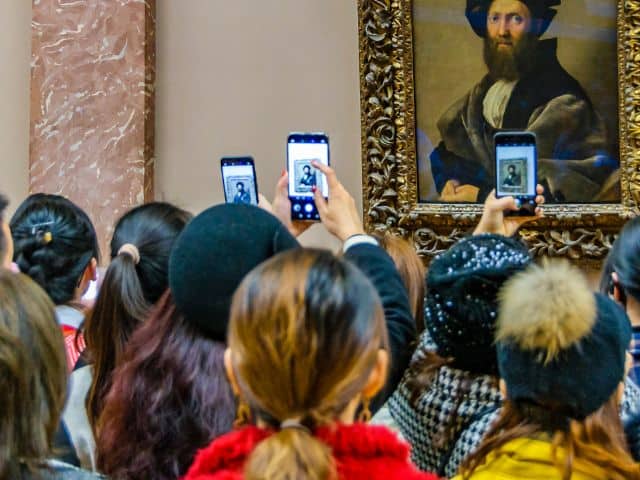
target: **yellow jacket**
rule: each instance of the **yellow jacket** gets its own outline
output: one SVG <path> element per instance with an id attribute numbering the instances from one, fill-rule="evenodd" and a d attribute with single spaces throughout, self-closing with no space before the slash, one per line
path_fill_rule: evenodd
<path id="1" fill-rule="evenodd" d="M 546 441 L 526 438 L 512 440 L 500 448 L 498 453 L 493 452 L 488 455 L 486 463 L 477 468 L 469 478 L 473 480 L 500 480 L 523 479 L 541 479 L 558 480 L 562 479 L 561 471 L 552 461 L 551 443 Z M 608 479 L 606 470 L 585 465 L 579 460 L 574 460 L 571 480 L 604 480 Z M 562 449 L 557 449 L 557 455 L 560 460 L 563 453 Z M 463 476 L 459 475 L 452 480 L 462 480 Z"/>

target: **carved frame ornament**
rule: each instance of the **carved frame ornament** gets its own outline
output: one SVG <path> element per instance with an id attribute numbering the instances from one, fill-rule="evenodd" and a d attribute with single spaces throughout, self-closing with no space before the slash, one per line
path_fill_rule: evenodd
<path id="1" fill-rule="evenodd" d="M 479 219 L 482 209 L 481 204 L 466 204 L 418 203 L 415 109 L 413 66 L 412 0 L 358 0 L 360 55 L 362 145 L 363 202 L 365 223 L 368 231 L 391 231 L 412 240 L 425 260 L 445 250 L 468 232 Z M 640 213 L 640 0 L 618 0 L 618 66 L 621 184 L 622 198 L 619 204 L 578 204 L 546 205 L 545 218 L 528 225 L 520 233 L 534 255 L 564 257 L 583 264 L 600 264 L 610 248 L 617 233 L 626 220 Z"/>

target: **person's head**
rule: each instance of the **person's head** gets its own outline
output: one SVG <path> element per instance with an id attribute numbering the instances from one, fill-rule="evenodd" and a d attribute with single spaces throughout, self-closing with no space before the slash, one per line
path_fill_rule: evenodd
<path id="1" fill-rule="evenodd" d="M 170 253 L 177 237 L 191 218 L 191 214 L 168 203 L 153 202 L 132 209 L 121 217 L 116 224 L 110 246 L 111 261 L 105 275 L 94 307 L 84 323 L 84 335 L 87 345 L 87 356 L 93 367 L 93 383 L 87 401 L 89 418 L 92 424 L 96 421 L 109 386 L 112 370 L 121 359 L 125 345 L 134 329 L 146 319 L 152 307 L 168 287 L 168 266 Z"/>
<path id="2" fill-rule="evenodd" d="M 169 260 L 169 291 L 158 303 L 151 315 L 133 334 L 127 343 L 122 361 L 113 374 L 113 382 L 97 425 L 99 469 L 115 478 L 135 478 L 174 479 L 183 475 L 191 464 L 196 451 L 205 446 L 214 438 L 231 430 L 235 415 L 235 401 L 225 373 L 223 360 L 232 295 L 246 274 L 263 261 L 282 251 L 300 246 L 276 217 L 256 207 L 244 205 L 224 204 L 207 209 L 189 222 L 176 241 Z"/>
<path id="3" fill-rule="evenodd" d="M 427 292 L 425 312 L 426 327 L 437 347 L 439 357 L 451 359 L 451 366 L 473 373 L 497 375 L 497 360 L 494 342 L 495 326 L 498 314 L 498 292 L 505 282 L 517 273 L 522 271 L 533 261 L 527 249 L 519 240 L 496 235 L 478 235 L 462 240 L 434 260 L 431 265 L 427 277 Z"/>
<path id="4" fill-rule="evenodd" d="M 611 295 L 626 308 L 633 321 L 640 322 L 640 216 L 627 222 L 613 246 L 607 258 L 601 279 L 600 288 L 601 293 Z"/>
<path id="5" fill-rule="evenodd" d="M 55 319 L 54 306 L 46 293 L 25 275 L 0 270 L 0 406 L 0 479 L 20 478 L 14 470 L 18 458 L 34 466 L 48 458 L 63 406 L 66 392 L 66 364 L 62 334 Z"/>
<path id="6" fill-rule="evenodd" d="M 513 165 L 509 165 L 508 168 L 508 173 L 511 175 L 515 174 L 516 170 L 515 166 Z"/>
<path id="7" fill-rule="evenodd" d="M 13 243 L 9 226 L 4 217 L 4 212 L 8 204 L 8 200 L 4 195 L 0 194 L 0 268 L 10 268 L 13 257 Z"/>
<path id="8" fill-rule="evenodd" d="M 246 274 L 263 261 L 282 251 L 298 247 L 298 242 L 278 219 L 260 208 L 249 205 L 223 204 L 208 209 L 196 216 L 180 235 L 172 252 L 169 263 L 169 285 L 178 310 L 191 323 L 212 339 L 226 342 L 229 310 L 233 293 Z"/>
<path id="9" fill-rule="evenodd" d="M 14 259 L 21 271 L 36 281 L 49 295 L 56 305 L 68 303 L 79 299 L 87 289 L 90 281 L 96 278 L 97 263 L 99 259 L 99 248 L 94 228 L 87 214 L 75 204 L 62 196 L 47 194 L 32 194 L 18 208 L 11 219 L 10 226 L 14 244 Z"/>
<path id="10" fill-rule="evenodd" d="M 374 235 L 380 245 L 389 255 L 393 260 L 398 271 L 407 290 L 413 315 L 416 321 L 418 335 L 425 329 L 424 320 L 425 278 L 425 266 L 413 245 L 403 238 L 388 233 L 383 235 Z"/>
<path id="11" fill-rule="evenodd" d="M 228 349 L 225 355 L 226 370 L 242 402 L 247 402 L 259 423 L 277 430 L 275 434 L 258 445 L 247 461 L 246 478 L 328 478 L 333 466 L 329 449 L 311 435 L 315 428 L 337 422 L 353 422 L 358 404 L 366 404 L 384 385 L 388 362 L 386 329 L 383 310 L 375 289 L 365 276 L 355 267 L 326 251 L 298 250 L 283 253 L 257 267 L 245 278 L 234 296 L 229 329 Z"/>
<path id="12" fill-rule="evenodd" d="M 484 38 L 484 58 L 490 73 L 495 79 L 514 80 L 518 79 L 531 68 L 540 37 L 547 29 L 557 11 L 553 7 L 559 4 L 561 0 L 467 0 L 466 15 L 475 33 Z"/>
<path id="13" fill-rule="evenodd" d="M 309 165 L 304 165 L 303 169 L 303 173 L 306 175 L 309 175 L 311 171 L 311 169 Z"/>
<path id="14" fill-rule="evenodd" d="M 113 478 L 153 478 L 159 480 L 175 479 L 185 474 L 197 450 L 204 447 L 214 438 L 231 430 L 236 410 L 235 398 L 225 375 L 223 358 L 226 345 L 203 335 L 177 312 L 170 290 L 166 290 L 148 319 L 134 331 L 126 345 L 122 361 L 114 370 L 110 389 L 104 400 L 104 405 L 96 424 L 96 458 L 98 469 Z"/>
<path id="15" fill-rule="evenodd" d="M 543 432 L 549 435 L 555 448 L 563 448 L 567 458 L 555 459 L 564 475 L 570 475 L 574 462 L 579 460 L 615 472 L 614 478 L 628 478 L 621 475 L 631 462 L 620 439 L 621 427 L 619 416 L 601 412 L 610 424 L 600 424 L 594 414 L 603 408 L 615 409 L 621 400 L 628 363 L 627 349 L 631 335 L 629 319 L 619 305 L 602 294 L 593 294 L 585 277 L 575 268 L 564 262 L 548 262 L 542 266 L 533 266 L 509 281 L 500 293 L 500 309 L 496 337 L 501 385 L 508 406 L 471 463 L 477 465 L 480 458 L 516 436 L 528 437 L 537 432 Z M 632 467 L 639 476 L 638 467 Z"/>
<path id="16" fill-rule="evenodd" d="M 244 191 L 244 183 L 242 182 L 237 182 L 236 186 L 237 190 L 239 193 L 243 193 Z"/>

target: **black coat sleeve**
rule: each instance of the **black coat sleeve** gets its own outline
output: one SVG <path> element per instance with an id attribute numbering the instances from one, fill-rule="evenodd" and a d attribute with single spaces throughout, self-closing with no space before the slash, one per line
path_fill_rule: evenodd
<path id="1" fill-rule="evenodd" d="M 390 368 L 388 377 L 385 387 L 373 400 L 371 406 L 372 414 L 379 409 L 396 388 L 402 377 L 411 357 L 416 335 L 415 321 L 412 315 L 407 292 L 400 276 L 390 256 L 380 247 L 370 244 L 356 244 L 347 250 L 343 257 L 355 265 L 370 279 L 377 291 L 383 305 L 390 344 Z"/>

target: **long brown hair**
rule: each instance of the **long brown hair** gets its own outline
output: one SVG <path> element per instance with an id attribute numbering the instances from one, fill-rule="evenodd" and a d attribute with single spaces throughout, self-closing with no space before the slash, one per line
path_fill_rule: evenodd
<path id="1" fill-rule="evenodd" d="M 501 447 L 513 440 L 521 438 L 550 437 L 552 446 L 552 461 L 558 468 L 564 480 L 570 480 L 576 463 L 580 464 L 583 470 L 606 472 L 609 479 L 616 480 L 640 479 L 640 467 L 633 460 L 628 451 L 619 415 L 617 390 L 600 409 L 582 421 L 570 420 L 554 409 L 521 402 L 505 401 L 500 416 L 476 451 L 465 460 L 461 467 L 461 472 L 464 479 L 471 478 L 474 471 L 485 463 L 487 457 L 491 452 L 499 455 Z M 561 449 L 564 455 L 558 454 Z"/>
<path id="2" fill-rule="evenodd" d="M 294 419 L 307 428 L 284 428 L 260 443 L 252 453 L 245 466 L 245 478 L 270 480 L 290 478 L 327 479 L 336 472 L 328 447 L 313 437 L 311 433 L 315 427 L 334 422 L 364 387 L 377 360 L 379 348 L 387 348 L 387 335 L 380 301 L 372 285 L 357 268 L 325 251 L 299 249 L 283 253 L 264 263 L 247 276 L 234 296 L 229 327 L 229 345 L 242 399 L 247 402 L 259 419 L 278 430 L 282 421 Z"/>
<path id="3" fill-rule="evenodd" d="M 66 394 L 66 364 L 62 334 L 55 319 L 54 306 L 47 294 L 25 275 L 0 270 L 0 480 L 20 478 L 16 471 L 18 458 L 33 468 L 50 455 L 50 447 L 58 425 Z"/>
<path id="4" fill-rule="evenodd" d="M 169 290 L 159 301 L 151 316 L 134 332 L 126 346 L 122 363 L 114 370 L 112 387 L 105 399 L 105 405 L 97 423 L 97 468 L 112 478 L 125 478 L 129 480 L 174 480 L 184 475 L 191 464 L 197 450 L 204 447 L 218 436 L 231 430 L 236 410 L 236 403 L 224 370 L 224 352 L 226 347 L 223 343 L 214 341 L 201 334 L 176 311 L 171 294 Z"/>
<path id="5" fill-rule="evenodd" d="M 175 240 L 191 217 L 189 213 L 170 204 L 161 202 L 151 202 L 132 209 L 123 215 L 117 222 L 111 242 L 111 262 L 106 272 L 94 307 L 87 317 L 83 327 L 83 332 L 87 347 L 86 358 L 92 365 L 92 383 L 86 399 L 87 415 L 93 430 L 103 406 L 104 399 L 111 385 L 111 373 L 122 358 L 126 343 L 134 330 L 148 317 L 150 310 L 168 287 L 168 265 L 170 252 Z M 124 244 L 132 244 L 137 248 L 139 255 L 138 262 L 129 254 L 119 252 Z"/>
<path id="6" fill-rule="evenodd" d="M 415 249 L 413 245 L 403 238 L 395 236 L 389 233 L 375 236 L 381 246 L 389 255 L 392 259 L 400 275 L 409 297 L 410 304 L 415 321 L 418 335 L 425 329 L 424 317 L 425 283 L 425 276 L 426 270 L 424 264 Z"/>

